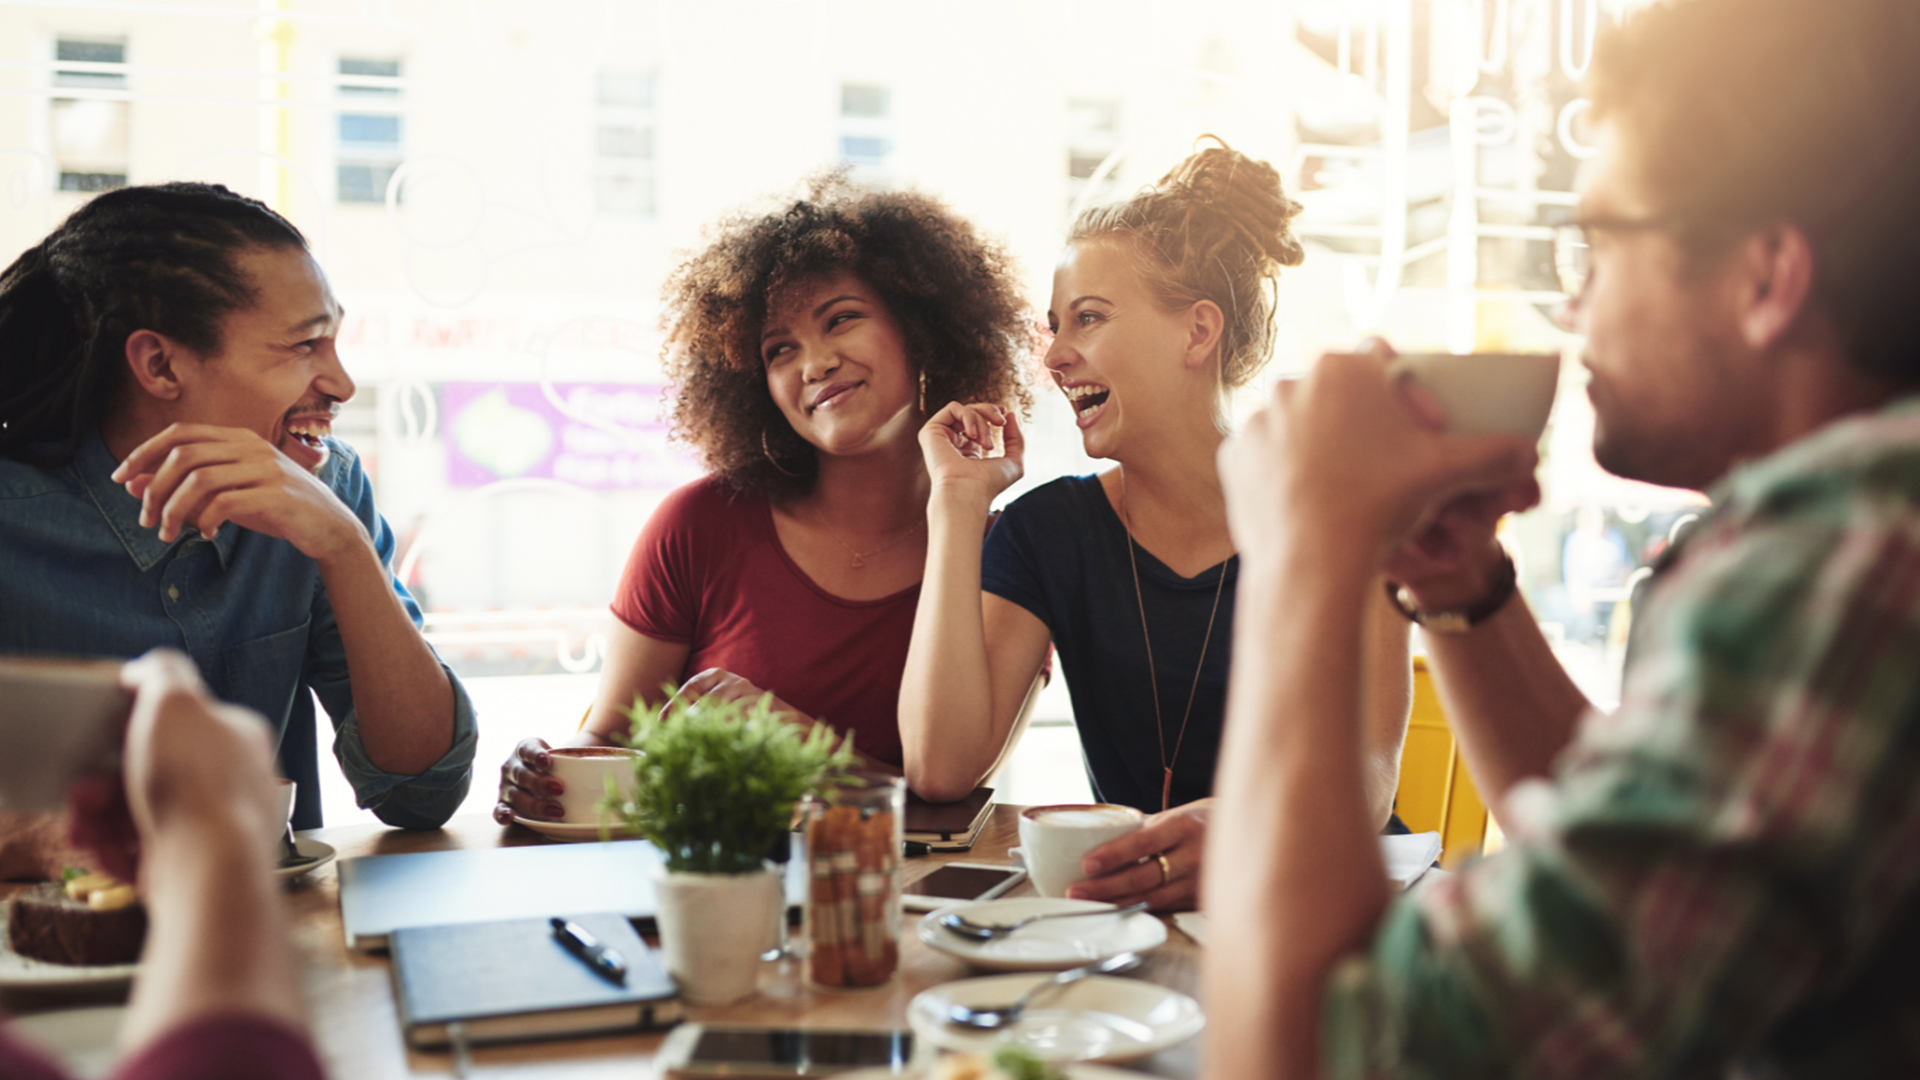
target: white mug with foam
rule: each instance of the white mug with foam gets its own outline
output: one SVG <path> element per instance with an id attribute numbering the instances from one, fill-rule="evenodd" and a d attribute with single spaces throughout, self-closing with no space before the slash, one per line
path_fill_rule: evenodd
<path id="1" fill-rule="evenodd" d="M 1037 889 L 1043 897 L 1064 897 L 1069 886 L 1088 877 L 1082 870 L 1082 860 L 1091 850 L 1143 827 L 1146 815 L 1132 807 L 1115 804 L 1070 804 L 1030 807 L 1023 811 L 1018 824 L 1024 862 Z"/>
<path id="2" fill-rule="evenodd" d="M 559 803 L 565 812 L 561 822 L 569 824 L 601 824 L 600 801 L 605 797 L 607 781 L 610 777 L 623 797 L 630 797 L 636 788 L 634 761 L 640 756 L 638 751 L 617 747 L 557 747 L 549 750 L 551 775 L 563 782 L 564 790 L 560 795 L 542 797 Z"/>

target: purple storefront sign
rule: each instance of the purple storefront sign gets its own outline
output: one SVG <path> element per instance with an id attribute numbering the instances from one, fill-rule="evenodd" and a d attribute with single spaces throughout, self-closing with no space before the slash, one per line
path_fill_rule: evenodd
<path id="1" fill-rule="evenodd" d="M 476 487 L 507 479 L 539 478 L 564 481 L 589 489 L 670 489 L 700 475 L 699 465 L 686 450 L 670 445 L 661 385 L 565 383 L 551 384 L 552 396 L 538 383 L 443 383 L 439 385 L 440 424 L 448 456 L 448 480 L 453 487 Z"/>

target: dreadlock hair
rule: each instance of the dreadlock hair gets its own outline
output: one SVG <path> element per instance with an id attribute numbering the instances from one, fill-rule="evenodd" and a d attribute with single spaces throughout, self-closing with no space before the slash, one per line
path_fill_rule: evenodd
<path id="1" fill-rule="evenodd" d="M 251 247 L 307 247 L 298 229 L 268 206 L 218 185 L 178 182 L 125 188 L 98 195 L 0 273 L 0 455 L 48 469 L 67 464 L 100 421 L 125 377 L 126 339 L 142 328 L 162 334 L 203 355 L 219 354 L 223 317 L 252 305 L 258 293 L 235 257 Z"/>
<path id="2" fill-rule="evenodd" d="M 1216 136 L 1201 136 L 1217 144 L 1197 150 L 1150 187 L 1123 202 L 1087 209 L 1074 224 L 1068 242 L 1111 237 L 1131 241 L 1129 248 L 1151 291 L 1167 311 L 1181 311 L 1205 299 L 1220 307 L 1225 321 L 1218 349 L 1218 376 L 1221 387 L 1233 390 L 1250 384 L 1270 359 L 1275 325 L 1275 303 L 1269 283 L 1276 282 L 1281 268 L 1300 265 L 1305 253 L 1290 223 L 1304 208 L 1285 194 L 1276 168 L 1232 149 Z"/>

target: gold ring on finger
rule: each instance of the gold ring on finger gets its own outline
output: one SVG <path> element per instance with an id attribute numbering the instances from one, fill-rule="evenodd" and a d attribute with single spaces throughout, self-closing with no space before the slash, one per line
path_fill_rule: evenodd
<path id="1" fill-rule="evenodd" d="M 1165 853 L 1155 854 L 1161 873 L 1161 886 L 1167 884 L 1173 877 L 1171 865 Z"/>

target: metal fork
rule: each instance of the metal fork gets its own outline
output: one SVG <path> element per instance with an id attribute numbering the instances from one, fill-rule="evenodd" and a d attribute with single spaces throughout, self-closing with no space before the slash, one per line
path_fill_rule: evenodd
<path id="1" fill-rule="evenodd" d="M 949 1003 L 947 1014 L 948 1023 L 984 1030 L 993 1030 L 1013 1024 L 1037 995 L 1054 990 L 1091 975 L 1110 974 L 1130 970 L 1142 963 L 1143 958 L 1136 952 L 1119 953 L 1101 962 L 1064 971 L 1035 986 L 1010 1004 L 986 1008 L 976 1008 L 957 1003 Z"/>

